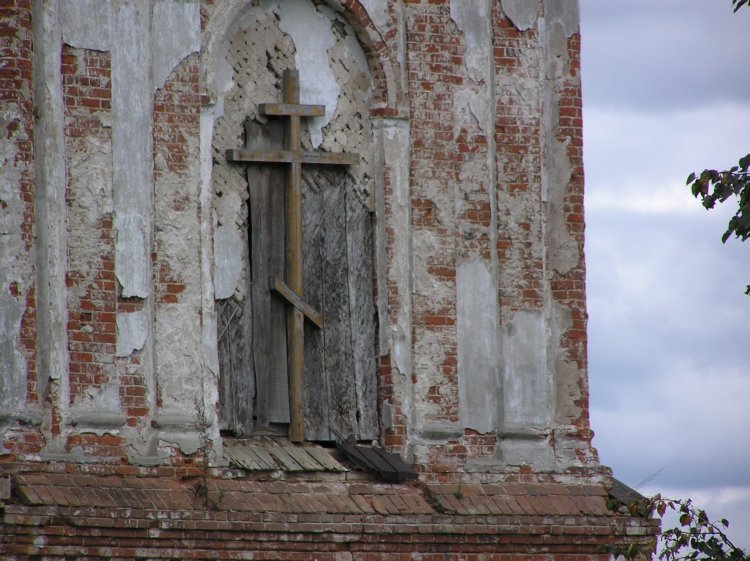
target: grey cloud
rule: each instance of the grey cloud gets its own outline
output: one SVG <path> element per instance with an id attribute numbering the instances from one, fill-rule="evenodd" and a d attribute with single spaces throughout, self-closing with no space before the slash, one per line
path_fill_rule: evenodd
<path id="1" fill-rule="evenodd" d="M 693 107 L 707 101 L 725 101 L 746 102 L 750 100 L 750 75 L 746 71 L 746 54 L 750 45 L 750 9 L 733 14 L 729 0 L 716 2 L 701 0 L 606 0 L 583 0 L 581 4 L 583 63 L 585 67 L 583 79 L 585 97 L 588 104 L 609 107 L 618 106 L 660 111 L 668 109 Z"/>

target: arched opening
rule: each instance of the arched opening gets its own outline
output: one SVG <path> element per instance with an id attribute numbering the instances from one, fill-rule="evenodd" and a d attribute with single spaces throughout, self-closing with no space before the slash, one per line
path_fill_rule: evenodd
<path id="1" fill-rule="evenodd" d="M 245 147 L 267 151 L 285 147 L 283 118 L 265 116 L 259 104 L 281 102 L 283 71 L 295 69 L 299 72 L 301 103 L 325 105 L 324 116 L 302 119 L 301 149 L 312 152 L 360 154 L 359 164 L 346 167 L 303 165 L 301 178 L 302 240 L 301 260 L 304 300 L 323 315 L 323 329 L 316 329 L 307 321 L 304 326 L 304 387 L 302 405 L 305 439 L 330 440 L 338 436 L 371 439 L 377 436 L 376 321 L 373 254 L 373 138 L 369 116 L 372 103 L 371 77 L 366 57 L 352 28 L 340 13 L 321 3 L 266 1 L 245 6 L 230 24 L 214 70 L 221 111 L 215 115 L 211 140 L 216 314 L 219 363 L 219 417 L 222 430 L 241 437 L 260 433 L 285 434 L 290 421 L 289 378 L 290 329 L 289 304 L 270 291 L 268 277 L 285 278 L 289 261 L 285 191 L 288 173 L 283 167 L 264 163 L 244 165 L 228 161 L 226 151 Z"/>

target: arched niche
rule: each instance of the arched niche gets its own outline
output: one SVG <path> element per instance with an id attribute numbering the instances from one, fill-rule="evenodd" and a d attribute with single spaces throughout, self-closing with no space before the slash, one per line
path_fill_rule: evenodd
<path id="1" fill-rule="evenodd" d="M 360 163 L 347 169 L 324 169 L 313 165 L 303 171 L 303 242 L 305 298 L 327 318 L 321 332 L 305 326 L 305 435 L 309 440 L 328 440 L 338 436 L 371 439 L 378 435 L 376 354 L 378 343 L 373 222 L 379 174 L 371 114 L 389 106 L 395 108 L 399 97 L 397 81 L 384 78 L 393 73 L 381 64 L 384 46 L 365 14 L 354 15 L 337 2 L 266 0 L 259 2 L 219 2 L 205 17 L 203 68 L 210 103 L 205 104 L 202 120 L 205 201 L 210 210 L 211 245 L 215 309 L 206 311 L 215 314 L 215 343 L 218 354 L 219 427 L 239 437 L 264 432 L 283 433 L 289 419 L 285 353 L 285 305 L 268 293 L 267 272 L 278 274 L 285 268 L 283 209 L 284 170 L 260 165 L 242 166 L 226 160 L 226 150 L 247 145 L 266 150 L 283 144 L 283 123 L 261 115 L 258 104 L 281 101 L 281 75 L 285 69 L 299 69 L 302 102 L 326 105 L 326 117 L 312 119 L 303 127 L 302 144 L 306 150 L 359 153 Z"/>

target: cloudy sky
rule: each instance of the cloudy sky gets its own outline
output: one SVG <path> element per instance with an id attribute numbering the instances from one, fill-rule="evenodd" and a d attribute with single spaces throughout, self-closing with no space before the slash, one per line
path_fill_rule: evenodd
<path id="1" fill-rule="evenodd" d="M 615 476 L 646 494 L 661 493 L 674 498 L 691 497 L 713 517 L 730 519 L 730 535 L 742 546 L 750 549 L 750 300 L 743 292 L 750 282 L 750 242 L 720 241 L 731 213 L 729 208 L 707 212 L 683 186 L 688 173 L 710 167 L 724 170 L 750 151 L 750 74 L 747 57 L 750 46 L 750 8 L 733 15 L 730 0 L 581 0 L 584 101 L 590 370 L 592 426 L 602 461 L 613 468 Z"/>

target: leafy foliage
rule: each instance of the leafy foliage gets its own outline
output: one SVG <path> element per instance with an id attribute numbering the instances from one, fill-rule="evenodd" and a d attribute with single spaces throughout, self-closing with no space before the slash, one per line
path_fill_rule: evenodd
<path id="1" fill-rule="evenodd" d="M 669 508 L 679 513 L 679 522 L 680 526 L 664 530 L 659 537 L 662 547 L 658 557 L 663 561 L 689 561 L 706 559 L 716 561 L 750 561 L 750 556 L 737 546 L 733 544 L 725 532 L 729 526 L 728 520 L 724 519 L 713 521 L 709 519 L 706 511 L 695 507 L 690 499 L 684 500 L 665 499 L 657 495 L 650 499 L 651 506 L 657 514 L 662 518 Z"/>
<path id="2" fill-rule="evenodd" d="M 721 238 L 724 244 L 733 234 L 744 242 L 750 235 L 750 175 L 748 171 L 750 164 L 750 154 L 739 159 L 739 165 L 723 171 L 705 169 L 701 174 L 691 173 L 687 180 L 687 184 L 690 188 L 694 197 L 701 198 L 703 206 L 708 209 L 713 209 L 717 202 L 723 203 L 732 197 L 738 197 L 738 209 L 733 217 L 729 221 L 727 229 Z M 750 8 L 750 0 L 732 0 L 734 13 L 744 6 Z M 745 293 L 750 295 L 750 285 L 747 285 Z"/>
<path id="3" fill-rule="evenodd" d="M 733 235 L 745 242 L 750 236 L 750 167 L 750 154 L 739 159 L 738 165 L 724 171 L 705 169 L 699 174 L 691 173 L 686 182 L 690 187 L 694 197 L 701 199 L 703 206 L 707 209 L 713 209 L 717 203 L 723 203 L 733 197 L 737 198 L 738 208 L 728 224 L 727 229 L 721 238 L 724 243 Z M 750 284 L 745 293 L 750 295 Z M 739 0 L 745 2 L 749 0 Z"/>
<path id="4" fill-rule="evenodd" d="M 656 515 L 661 518 L 670 510 L 675 511 L 679 516 L 679 526 L 661 531 L 657 538 L 657 546 L 658 556 L 661 561 L 750 561 L 750 555 L 734 544 L 726 534 L 730 522 L 725 519 L 711 521 L 705 510 L 697 508 L 690 499 L 684 500 L 669 499 L 657 495 L 651 498 L 629 503 L 627 508 L 631 515 L 649 517 Z M 623 556 L 626 560 L 631 561 L 639 557 L 649 557 L 652 549 L 636 544 L 607 546 L 604 552 L 617 556 Z"/>

